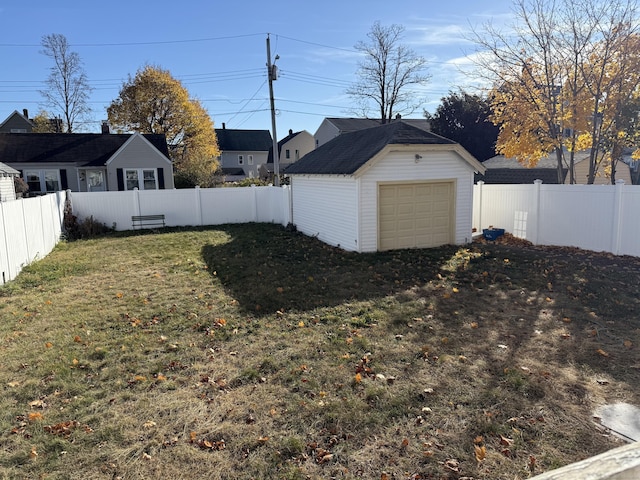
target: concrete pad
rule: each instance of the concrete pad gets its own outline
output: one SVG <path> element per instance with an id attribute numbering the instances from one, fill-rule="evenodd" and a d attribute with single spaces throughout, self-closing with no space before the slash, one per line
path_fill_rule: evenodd
<path id="1" fill-rule="evenodd" d="M 598 408 L 594 415 L 600 419 L 601 424 L 623 439 L 629 442 L 640 441 L 640 408 L 630 404 L 624 403 L 619 403 L 602 406 Z"/>

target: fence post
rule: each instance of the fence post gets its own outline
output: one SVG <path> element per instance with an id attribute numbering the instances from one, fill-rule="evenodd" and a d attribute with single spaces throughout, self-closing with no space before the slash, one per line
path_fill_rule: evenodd
<path id="1" fill-rule="evenodd" d="M 134 210 L 134 215 L 138 216 L 141 215 L 140 207 L 139 190 L 136 186 L 133 190 Z"/>
<path id="2" fill-rule="evenodd" d="M 477 192 L 477 219 L 478 221 L 477 226 L 478 232 L 482 233 L 482 214 L 483 204 L 482 200 L 483 194 L 483 185 L 486 183 L 483 181 L 478 181 L 476 186 Z"/>
<path id="3" fill-rule="evenodd" d="M 203 226 L 202 206 L 201 191 L 200 186 L 196 185 L 194 189 L 194 193 L 195 207 L 197 221 L 199 226 Z"/>
<path id="4" fill-rule="evenodd" d="M 252 184 L 250 188 L 251 188 L 252 193 L 253 197 L 253 213 L 252 218 L 253 218 L 252 222 L 259 222 L 259 218 L 258 217 L 259 213 L 258 198 L 258 190 L 256 185 Z"/>
<path id="5" fill-rule="evenodd" d="M 532 236 L 532 242 L 534 245 L 538 245 L 541 219 L 540 204 L 540 192 L 543 181 L 539 179 L 534 180 L 533 201 L 533 209 L 534 219 L 533 226 L 534 230 Z"/>
<path id="6" fill-rule="evenodd" d="M 612 237 L 611 254 L 619 255 L 620 251 L 623 207 L 622 198 L 623 190 L 625 183 L 623 179 L 617 179 L 615 185 L 613 219 L 613 228 Z"/>

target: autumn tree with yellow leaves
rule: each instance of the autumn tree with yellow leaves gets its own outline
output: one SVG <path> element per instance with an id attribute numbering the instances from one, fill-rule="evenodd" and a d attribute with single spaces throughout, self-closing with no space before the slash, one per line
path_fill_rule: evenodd
<path id="1" fill-rule="evenodd" d="M 587 183 L 592 183 L 599 169 L 607 162 L 614 167 L 610 169 L 611 180 L 615 182 L 615 164 L 622 156 L 622 147 L 630 146 L 637 124 L 637 109 L 632 108 L 638 95 L 638 83 L 636 79 L 640 73 L 640 63 L 634 58 L 640 56 L 635 29 L 637 14 L 635 0 L 514 0 L 516 24 L 512 31 L 506 33 L 488 24 L 474 37 L 482 53 L 477 57 L 482 74 L 494 84 L 492 121 L 501 127 L 495 151 L 508 157 L 515 157 L 526 166 L 535 166 L 541 158 L 552 155 L 557 158 L 558 183 L 563 183 L 566 169 L 569 183 L 576 183 L 574 162 L 576 151 L 590 147 L 590 165 Z"/>
<path id="2" fill-rule="evenodd" d="M 214 173 L 218 167 L 217 157 L 220 153 L 213 123 L 210 117 L 199 101 L 191 98 L 185 87 L 166 70 L 152 66 L 145 66 L 123 84 L 118 98 L 113 101 L 107 110 L 109 122 L 116 131 L 156 134 L 165 134 L 176 174 L 176 184 L 187 187 L 198 185 L 204 187 L 212 186 L 214 181 Z"/>

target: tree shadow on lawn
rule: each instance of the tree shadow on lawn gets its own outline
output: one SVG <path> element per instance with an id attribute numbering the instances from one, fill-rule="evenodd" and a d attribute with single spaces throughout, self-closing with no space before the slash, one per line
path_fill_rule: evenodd
<path id="1" fill-rule="evenodd" d="M 550 364 L 580 364 L 627 382 L 640 380 L 640 322 L 636 319 L 640 301 L 640 259 L 570 249 L 500 245 L 495 243 L 361 254 L 347 252 L 327 245 L 313 238 L 272 225 L 248 224 L 219 227 L 231 238 L 227 243 L 203 246 L 202 256 L 210 271 L 239 303 L 240 308 L 253 317 L 260 317 L 278 312 L 309 312 L 320 308 L 391 297 L 407 307 L 401 311 L 383 310 L 385 315 L 398 315 L 397 326 L 404 329 L 411 316 L 431 316 L 443 322 L 442 331 L 433 330 L 424 334 L 450 336 L 448 348 L 454 354 L 457 348 L 474 349 L 497 365 L 518 364 L 518 357 L 544 355 Z M 539 335 L 548 335 L 537 353 L 534 347 Z M 486 352 L 488 337 L 493 343 Z M 502 352 L 497 345 L 508 346 Z M 481 329 L 470 328 L 475 322 Z"/>

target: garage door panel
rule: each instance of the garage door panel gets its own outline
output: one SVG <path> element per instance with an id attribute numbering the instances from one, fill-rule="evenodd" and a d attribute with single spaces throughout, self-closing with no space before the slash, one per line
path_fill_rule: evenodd
<path id="1" fill-rule="evenodd" d="M 452 228 L 454 223 L 453 206 L 454 183 L 450 182 L 441 183 L 405 184 L 391 184 L 379 186 L 379 203 L 378 207 L 379 215 L 379 249 L 383 250 L 399 248 L 419 248 L 443 245 L 451 242 Z"/>

